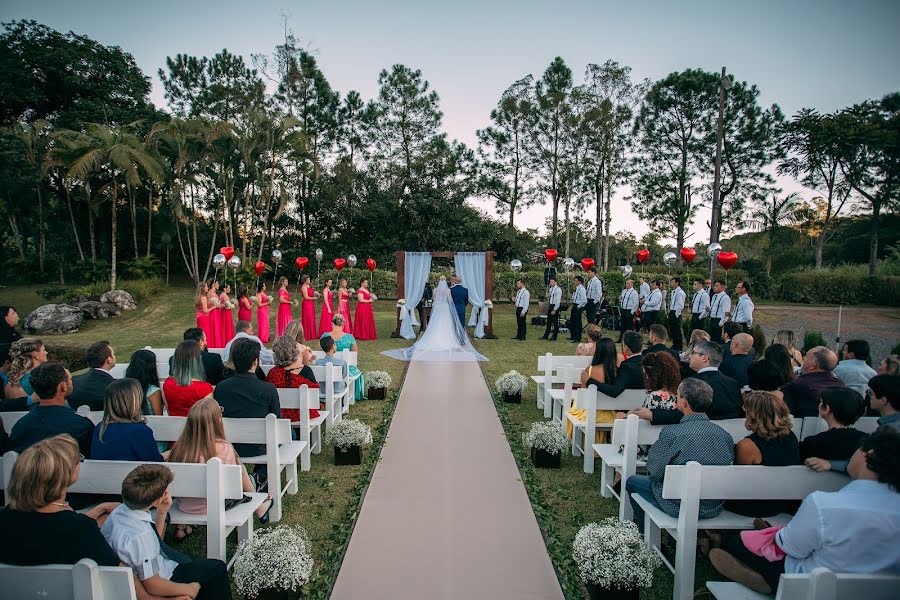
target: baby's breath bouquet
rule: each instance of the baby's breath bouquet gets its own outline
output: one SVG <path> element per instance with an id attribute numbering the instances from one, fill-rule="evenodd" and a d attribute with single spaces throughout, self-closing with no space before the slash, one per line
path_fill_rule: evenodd
<path id="1" fill-rule="evenodd" d="M 365 374 L 366 381 L 369 388 L 387 388 L 392 384 L 392 379 L 388 373 L 384 371 L 376 371 L 370 371 Z"/>
<path id="2" fill-rule="evenodd" d="M 373 441 L 371 428 L 357 419 L 343 419 L 328 429 L 325 438 L 326 443 L 342 449 L 353 447 L 369 446 Z"/>
<path id="3" fill-rule="evenodd" d="M 311 577 L 314 563 L 311 546 L 306 531 L 301 527 L 283 525 L 272 528 L 258 530 L 252 539 L 243 541 L 238 549 L 234 567 L 234 581 L 239 593 L 247 598 L 255 599 L 265 590 L 292 591 L 297 592 Z"/>
<path id="4" fill-rule="evenodd" d="M 540 421 L 532 424 L 531 428 L 525 436 L 525 445 L 529 448 L 541 450 L 550 454 L 558 454 L 570 446 L 570 441 L 561 425 L 552 422 L 544 421 Z"/>
<path id="5" fill-rule="evenodd" d="M 654 552 L 647 547 L 636 525 L 632 521 L 620 522 L 615 516 L 583 526 L 576 535 L 573 545 L 573 558 L 579 569 L 582 580 L 586 583 L 606 589 L 630 590 L 636 588 L 649 588 L 652 584 L 653 572 L 660 564 L 660 560 Z"/>
<path id="6" fill-rule="evenodd" d="M 498 377 L 495 383 L 496 388 L 502 395 L 512 395 L 521 394 L 527 387 L 527 379 L 516 370 L 512 370 Z"/>

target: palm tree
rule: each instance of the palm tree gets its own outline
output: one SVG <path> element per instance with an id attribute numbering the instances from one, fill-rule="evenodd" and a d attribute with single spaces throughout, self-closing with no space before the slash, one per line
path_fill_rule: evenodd
<path id="1" fill-rule="evenodd" d="M 750 215 L 752 226 L 756 229 L 767 233 L 768 248 L 767 257 L 767 275 L 771 276 L 773 251 L 778 237 L 778 232 L 783 226 L 798 224 L 806 213 L 806 206 L 797 192 L 779 198 L 778 191 L 772 191 L 770 196 L 763 197 Z"/>
<path id="2" fill-rule="evenodd" d="M 42 189 L 47 172 L 46 159 L 49 151 L 52 138 L 52 130 L 49 121 L 41 119 L 31 123 L 19 122 L 14 128 L 15 133 L 25 147 L 25 157 L 39 175 L 35 185 L 37 200 L 39 227 L 38 254 L 40 271 L 44 272 L 44 260 L 46 252 L 46 237 L 44 217 L 44 206 L 42 194 Z"/>

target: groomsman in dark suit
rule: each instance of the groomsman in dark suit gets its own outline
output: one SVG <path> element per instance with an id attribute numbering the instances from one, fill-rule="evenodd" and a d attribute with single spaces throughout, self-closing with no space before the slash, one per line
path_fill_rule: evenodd
<path id="1" fill-rule="evenodd" d="M 554 341 L 557 339 L 559 328 L 559 314 L 562 296 L 562 291 L 557 284 L 557 280 L 552 276 L 549 281 L 548 300 L 548 309 L 547 322 L 544 334 L 540 339 Z"/>
<path id="2" fill-rule="evenodd" d="M 102 341 L 93 344 L 86 349 L 84 357 L 90 371 L 72 379 L 73 390 L 68 399 L 69 405 L 74 411 L 83 405 L 87 405 L 91 411 L 103 411 L 106 388 L 115 380 L 109 372 L 116 364 L 116 359 L 113 349 L 108 341 Z"/>

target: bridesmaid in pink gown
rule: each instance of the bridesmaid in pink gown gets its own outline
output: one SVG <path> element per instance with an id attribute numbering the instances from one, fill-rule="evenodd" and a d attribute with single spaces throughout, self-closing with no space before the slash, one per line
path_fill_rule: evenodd
<path id="1" fill-rule="evenodd" d="M 226 283 L 225 287 L 220 295 L 219 299 L 222 306 L 220 318 L 219 340 L 223 348 L 235 336 L 234 322 L 232 310 L 234 306 L 228 295 L 231 290 L 231 285 Z"/>
<path id="2" fill-rule="evenodd" d="M 265 294 L 266 286 L 265 282 L 261 282 L 258 289 L 257 312 L 257 325 L 256 329 L 257 335 L 264 344 L 268 343 L 270 334 L 269 311 L 269 306 L 272 300 Z"/>
<path id="3" fill-rule="evenodd" d="M 283 336 L 287 326 L 293 318 L 292 313 L 292 303 L 290 294 L 287 289 L 288 281 L 286 277 L 279 278 L 279 289 L 277 293 L 279 300 L 276 323 L 276 336 L 279 337 Z"/>
<path id="4" fill-rule="evenodd" d="M 203 330 L 208 342 L 211 336 L 210 321 L 211 318 L 209 304 L 207 295 L 209 290 L 207 282 L 201 282 L 197 288 L 197 293 L 195 297 L 195 306 L 197 310 L 196 317 L 196 321 L 197 327 Z"/>
<path id="5" fill-rule="evenodd" d="M 310 283 L 310 276 L 305 274 L 301 278 L 301 284 L 300 291 L 302 296 L 301 321 L 304 333 L 305 341 L 313 340 L 317 339 L 316 333 L 317 329 L 315 303 L 315 293 Z"/>
<path id="6" fill-rule="evenodd" d="M 208 347 L 213 348 L 220 348 L 224 346 L 220 341 L 220 334 L 221 310 L 219 306 L 219 295 L 218 293 L 219 285 L 218 281 L 212 281 L 208 286 L 208 305 L 210 310 L 209 315 L 209 334 L 207 340 Z"/>
<path id="7" fill-rule="evenodd" d="M 345 322 L 344 326 L 345 330 L 349 332 L 353 330 L 351 315 L 349 304 L 350 294 L 348 290 L 348 284 L 347 279 L 343 278 L 340 281 L 340 286 L 337 294 L 338 300 L 338 314 L 341 314 L 344 318 Z"/>
<path id="8" fill-rule="evenodd" d="M 243 321 L 252 322 L 252 303 L 249 297 L 248 285 L 242 283 L 238 288 L 237 299 L 238 304 L 237 321 Z"/>
<path id="9" fill-rule="evenodd" d="M 334 314 L 334 292 L 332 291 L 333 279 L 329 278 L 325 280 L 325 286 L 322 292 L 323 304 L 319 321 L 318 336 L 320 337 L 327 332 L 332 331 L 332 321 Z"/>
<path id="10" fill-rule="evenodd" d="M 360 283 L 360 287 L 357 293 L 358 303 L 356 307 L 356 311 L 354 323 L 353 335 L 356 340 L 373 340 L 377 339 L 374 317 L 373 302 L 377 298 L 368 291 L 368 279 L 363 279 Z"/>

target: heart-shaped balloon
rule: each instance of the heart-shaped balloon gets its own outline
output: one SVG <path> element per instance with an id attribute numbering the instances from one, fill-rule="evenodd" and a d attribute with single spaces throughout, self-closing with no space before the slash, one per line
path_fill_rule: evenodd
<path id="1" fill-rule="evenodd" d="M 220 249 L 220 253 L 224 255 L 226 259 L 226 261 L 230 260 L 235 253 L 235 251 L 233 247 L 221 247 Z"/>
<path id="2" fill-rule="evenodd" d="M 650 257 L 650 253 L 648 249 L 642 249 L 637 251 L 637 260 L 642 264 L 646 263 Z"/>
<path id="3" fill-rule="evenodd" d="M 299 270 L 301 270 L 301 271 L 307 267 L 309 263 L 309 259 L 306 257 L 298 257 L 294 260 Z"/>
<path id="4" fill-rule="evenodd" d="M 692 248 L 686 247 L 687 248 L 682 248 L 680 252 L 682 260 L 687 264 L 689 264 L 695 259 L 696 255 L 696 251 Z"/>
<path id="5" fill-rule="evenodd" d="M 333 262 L 335 268 L 339 271 L 340 271 L 345 267 L 347 262 L 346 259 L 342 258 L 336 258 Z"/>
<path id="6" fill-rule="evenodd" d="M 376 268 L 377 264 L 375 260 L 371 258 L 366 259 L 366 264 L 367 268 L 370 272 L 374 272 Z"/>
<path id="7" fill-rule="evenodd" d="M 255 263 L 254 269 L 257 276 L 258 276 L 262 275 L 265 270 L 266 265 L 263 261 L 259 261 Z"/>
<path id="8" fill-rule="evenodd" d="M 723 252 L 718 253 L 717 260 L 719 263 L 726 271 L 733 267 L 738 260 L 738 255 L 734 252 Z"/>
<path id="9" fill-rule="evenodd" d="M 592 258 L 583 258 L 581 261 L 581 265 L 584 271 L 588 271 L 591 267 L 595 265 L 595 260 Z"/>
<path id="10" fill-rule="evenodd" d="M 552 249 L 548 248 L 549 249 L 545 249 L 544 254 L 547 261 L 550 262 L 554 261 L 558 257 L 558 252 L 556 249 Z"/>

